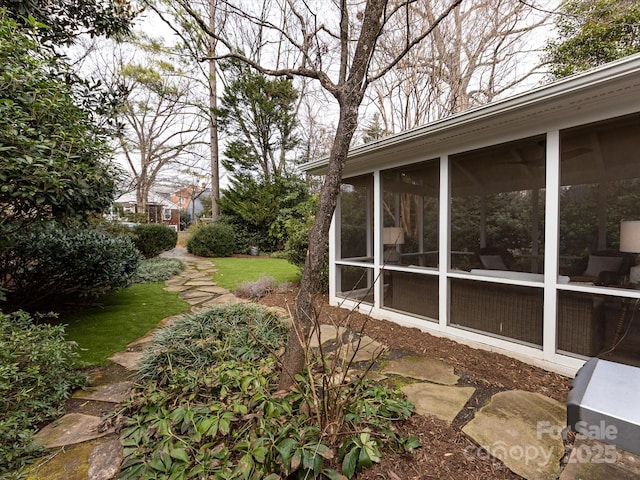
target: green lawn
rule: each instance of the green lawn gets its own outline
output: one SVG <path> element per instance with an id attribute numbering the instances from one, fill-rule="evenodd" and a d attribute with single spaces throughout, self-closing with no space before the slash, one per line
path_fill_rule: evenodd
<path id="1" fill-rule="evenodd" d="M 188 311 L 190 305 L 179 298 L 177 293 L 163 291 L 165 284 L 161 283 L 135 284 L 126 289 L 107 295 L 99 300 L 99 305 L 90 307 L 83 311 L 61 319 L 66 326 L 66 335 L 68 340 L 76 341 L 80 347 L 80 361 L 90 366 L 104 364 L 113 353 L 124 351 L 127 344 L 142 336 L 155 327 L 164 318 Z"/>
<path id="2" fill-rule="evenodd" d="M 218 270 L 214 277 L 214 281 L 221 287 L 231 290 L 235 290 L 244 281 L 253 281 L 258 280 L 261 276 L 266 275 L 274 277 L 277 284 L 288 282 L 298 282 L 301 276 L 299 268 L 282 259 L 268 258 L 261 257 L 251 258 L 224 257 L 213 259 L 213 263 Z"/>

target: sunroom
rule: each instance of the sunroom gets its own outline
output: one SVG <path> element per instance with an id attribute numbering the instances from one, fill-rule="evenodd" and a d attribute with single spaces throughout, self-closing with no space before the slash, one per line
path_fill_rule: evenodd
<path id="1" fill-rule="evenodd" d="M 640 366 L 640 266 L 634 269 L 640 249 L 640 56 L 633 56 L 608 65 L 462 114 L 352 149 L 345 167 L 341 194 L 330 234 L 330 302 L 348 308 L 357 308 L 373 316 L 507 354 L 562 373 L 573 374 L 587 359 L 593 356 Z M 321 174 L 326 169 L 327 159 L 306 164 L 307 172 Z"/>

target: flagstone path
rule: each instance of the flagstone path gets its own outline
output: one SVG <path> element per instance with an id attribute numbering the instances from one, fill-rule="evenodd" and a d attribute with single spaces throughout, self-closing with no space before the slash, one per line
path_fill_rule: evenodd
<path id="1" fill-rule="evenodd" d="M 123 367 L 124 375 L 117 379 L 93 378 L 91 388 L 74 393 L 74 399 L 101 411 L 102 415 L 75 413 L 66 415 L 43 428 L 35 437 L 53 453 L 32 469 L 27 478 L 37 480 L 110 480 L 117 478 L 122 457 L 122 448 L 118 439 L 111 429 L 103 427 L 103 419 L 128 397 L 132 383 L 129 375 L 137 370 L 145 347 L 152 343 L 155 330 L 128 345 L 127 350 L 114 355 L 110 359 Z M 560 474 L 560 459 L 565 454 L 560 432 L 566 423 L 565 406 L 543 395 L 520 391 L 507 391 L 496 394 L 462 429 L 478 446 L 476 450 L 464 452 L 469 455 L 494 455 L 515 473 L 529 480 L 556 480 Z M 310 341 L 312 348 L 325 347 L 329 350 L 338 343 L 338 357 L 349 364 L 378 360 L 386 351 L 385 361 L 375 363 L 383 367 L 367 374 L 373 381 L 396 377 L 404 384 L 403 391 L 420 415 L 433 415 L 451 424 L 475 393 L 474 387 L 462 385 L 452 366 L 435 358 L 404 355 L 400 352 L 387 352 L 388 348 L 365 335 L 359 336 L 342 327 L 321 324 L 320 332 L 313 332 Z M 215 269 L 211 261 L 189 255 L 181 248 L 164 255 L 182 258 L 187 266 L 184 271 L 166 282 L 166 290 L 176 292 L 191 305 L 192 313 L 213 305 L 245 302 L 228 291 L 216 285 L 211 279 Z M 584 447 L 578 449 L 583 456 L 578 459 L 575 447 L 567 466 L 560 476 L 560 480 L 628 479 L 637 478 L 640 473 L 640 459 L 624 452 L 612 462 L 598 462 L 598 466 L 584 461 Z M 289 320 L 288 312 L 280 308 L 273 308 L 285 321 Z M 170 325 L 179 317 L 168 317 L 158 327 Z M 586 443 L 593 452 L 600 451 L 591 443 Z"/>

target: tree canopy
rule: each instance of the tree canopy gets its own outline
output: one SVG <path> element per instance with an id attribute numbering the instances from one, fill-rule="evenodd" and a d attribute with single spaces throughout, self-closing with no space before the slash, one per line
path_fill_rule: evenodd
<path id="1" fill-rule="evenodd" d="M 24 29 L 3 10 L 0 12 L 0 237 L 36 221 L 52 219 L 64 220 L 86 216 L 89 211 L 102 211 L 111 204 L 115 187 L 115 170 L 107 161 L 111 152 L 106 131 L 97 124 L 92 114 L 83 105 L 92 105 L 91 91 L 74 81 L 76 77 L 64 61 L 47 49 L 42 49 L 32 32 Z"/>
<path id="2" fill-rule="evenodd" d="M 565 77 L 584 70 L 613 61 L 640 51 L 640 3 L 634 0 L 567 0 L 560 5 L 560 12 L 555 23 L 558 30 L 558 38 L 548 43 L 546 49 L 551 74 L 555 78 Z"/>
<path id="3" fill-rule="evenodd" d="M 86 34 L 93 36 L 105 36 L 109 37 L 128 32 L 136 11 L 128 0 L 58 0 L 54 1 L 34 0 L 0 0 L 0 7 L 6 8 L 7 15 L 24 27 L 30 28 L 30 18 L 48 27 L 38 30 L 38 34 L 42 39 L 51 41 L 55 44 L 68 44 L 73 42 L 78 36 Z"/>
<path id="4" fill-rule="evenodd" d="M 220 103 L 220 107 L 216 111 L 219 126 L 230 138 L 224 153 L 226 159 L 222 162 L 225 169 L 235 176 L 256 175 L 268 182 L 287 173 L 287 156 L 299 141 L 294 131 L 296 126 L 295 103 L 298 96 L 291 80 L 283 77 L 270 79 L 241 62 L 232 60 L 222 63 L 224 74 L 229 80 Z"/>

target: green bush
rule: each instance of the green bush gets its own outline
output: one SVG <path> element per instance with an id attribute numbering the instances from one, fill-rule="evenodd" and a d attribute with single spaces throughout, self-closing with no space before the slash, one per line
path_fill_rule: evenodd
<path id="1" fill-rule="evenodd" d="M 189 478 L 244 479 L 338 479 L 353 478 L 357 471 L 379 462 L 384 446 L 410 452 L 420 445 L 416 437 L 405 437 L 394 432 L 393 421 L 406 419 L 414 408 L 401 394 L 362 380 L 349 380 L 329 367 L 330 361 L 319 361 L 298 377 L 296 387 L 286 391 L 275 392 L 280 367 L 274 354 L 285 344 L 287 329 L 273 313 L 256 305 L 241 304 L 216 307 L 186 318 L 163 330 L 156 337 L 156 346 L 146 354 L 138 383 L 138 389 L 118 414 L 121 437 L 125 456 L 120 477 L 124 480 L 144 478 L 169 478 L 180 480 Z M 337 402 L 328 406 L 329 397 L 337 397 Z"/>
<path id="2" fill-rule="evenodd" d="M 52 302 L 60 302 L 83 298 L 96 298 L 100 295 L 118 288 L 128 285 L 140 261 L 140 254 L 131 239 L 126 237 L 112 237 L 99 231 L 65 227 L 58 224 L 49 224 L 23 235 L 11 248 L 3 249 L 0 255 L 0 279 L 3 287 L 8 290 L 7 299 L 15 306 L 30 309 L 46 303 L 49 309 Z"/>
<path id="3" fill-rule="evenodd" d="M 144 259 L 140 264 L 133 278 L 133 283 L 152 283 L 164 281 L 170 278 L 185 269 L 185 264 L 181 260 L 174 258 L 158 258 Z"/>
<path id="4" fill-rule="evenodd" d="M 157 224 L 143 224 L 133 227 L 134 239 L 136 246 L 145 258 L 151 258 L 156 256 L 165 251 L 171 250 L 176 246 L 177 240 L 177 232 L 172 228 L 165 225 Z"/>
<path id="5" fill-rule="evenodd" d="M 65 340 L 63 326 L 38 325 L 33 322 L 29 315 L 23 312 L 16 312 L 8 316 L 0 311 L 0 472 L 18 468 L 42 451 L 40 447 L 32 442 L 32 437 L 40 425 L 62 414 L 65 400 L 72 390 L 83 385 L 86 379 L 84 375 L 79 374 L 70 368 L 76 355 L 77 346 Z"/>
<path id="6" fill-rule="evenodd" d="M 221 257 L 230 256 L 236 250 L 236 241 L 234 231 L 230 226 L 223 223 L 211 223 L 198 228 L 191 236 L 187 242 L 187 249 L 189 253 L 200 256 L 207 257 Z"/>
<path id="7" fill-rule="evenodd" d="M 299 267 L 302 272 L 306 261 L 308 250 L 308 241 L 310 229 L 313 223 L 314 213 L 317 207 L 317 197 L 312 197 L 306 204 L 306 215 L 289 219 L 286 223 L 286 228 L 288 237 L 285 245 L 284 256 L 289 262 Z M 329 260 L 328 251 L 324 251 L 323 266 L 320 276 L 318 289 L 320 293 L 327 293 L 329 289 Z"/>

